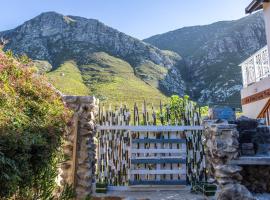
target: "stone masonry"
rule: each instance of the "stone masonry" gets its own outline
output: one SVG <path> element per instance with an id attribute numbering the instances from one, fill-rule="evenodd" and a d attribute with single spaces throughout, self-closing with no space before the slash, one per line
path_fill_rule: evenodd
<path id="1" fill-rule="evenodd" d="M 206 158 L 209 164 L 209 171 L 211 176 L 215 179 L 219 186 L 216 196 L 217 200 L 230 200 L 239 199 L 252 200 L 254 199 L 252 195 L 245 186 L 241 185 L 242 176 L 239 174 L 243 167 L 228 164 L 230 160 L 236 159 L 239 155 L 239 144 L 238 140 L 239 134 L 236 128 L 236 125 L 229 124 L 225 122 L 218 123 L 218 121 L 210 121 L 205 124 L 206 129 L 205 134 Z"/>
<path id="2" fill-rule="evenodd" d="M 63 186 L 66 184 L 73 185 L 76 193 L 76 199 L 80 200 L 91 195 L 93 183 L 95 178 L 95 150 L 94 137 L 96 133 L 95 127 L 96 129 L 95 116 L 97 115 L 98 107 L 98 103 L 94 97 L 86 96 L 63 96 L 63 99 L 67 106 L 73 110 L 74 112 L 73 116 L 68 125 L 68 130 L 65 137 L 64 147 L 63 150 L 66 158 L 66 161 L 62 164 L 61 169 L 61 185 Z"/>
<path id="3" fill-rule="evenodd" d="M 250 161 L 253 164 L 249 165 L 242 165 L 243 169 L 240 174 L 243 176 L 242 184 L 246 186 L 251 192 L 258 193 L 270 193 L 270 165 L 269 161 L 266 161 L 270 159 L 270 131 L 269 127 L 259 124 L 260 121 L 244 117 L 240 117 L 236 122 L 240 137 L 239 138 L 241 150 L 241 156 L 250 158 L 257 157 L 256 164 Z M 263 164 L 261 163 L 259 164 L 260 160 L 265 160 Z"/>

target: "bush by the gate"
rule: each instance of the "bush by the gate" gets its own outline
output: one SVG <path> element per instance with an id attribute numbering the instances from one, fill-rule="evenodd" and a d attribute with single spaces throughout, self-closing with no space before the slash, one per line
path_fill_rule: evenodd
<path id="1" fill-rule="evenodd" d="M 11 197 L 17 199 L 51 199 L 56 186 L 55 180 L 57 173 L 57 166 L 60 160 L 60 153 L 59 149 L 66 124 L 70 114 L 62 102 L 60 97 L 43 77 L 35 75 L 33 66 L 31 68 L 31 63 L 27 57 L 15 58 L 11 52 L 4 53 L 0 48 L 0 198 L 3 199 Z"/>

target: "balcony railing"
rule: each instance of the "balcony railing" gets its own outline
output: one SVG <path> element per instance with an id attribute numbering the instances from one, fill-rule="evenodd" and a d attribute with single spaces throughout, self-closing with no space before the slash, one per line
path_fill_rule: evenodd
<path id="1" fill-rule="evenodd" d="M 270 66 L 268 50 L 267 46 L 265 46 L 250 57 L 242 63 L 240 65 L 242 69 L 242 73 L 243 83 L 244 88 L 269 76 L 270 76 Z"/>

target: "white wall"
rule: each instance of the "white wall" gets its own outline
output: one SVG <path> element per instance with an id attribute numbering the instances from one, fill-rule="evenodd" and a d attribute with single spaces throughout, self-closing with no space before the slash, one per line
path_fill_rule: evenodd
<path id="1" fill-rule="evenodd" d="M 263 91 L 270 88 L 270 77 L 268 77 L 247 87 L 242 89 L 241 92 L 241 99 L 242 99 Z M 266 98 L 255 102 L 243 105 L 242 104 L 243 115 L 244 115 L 251 118 L 257 118 L 257 117 L 269 99 L 270 98 Z"/>
<path id="2" fill-rule="evenodd" d="M 241 96 L 242 100 L 244 98 L 255 94 L 270 88 L 270 77 L 268 77 L 247 87 L 242 89 L 241 92 Z M 252 118 L 257 118 L 257 117 L 267 102 L 270 98 L 266 98 L 255 102 L 243 105 L 242 104 L 243 114 L 246 116 Z M 270 3 L 264 3 L 263 6 L 264 17 L 266 30 L 268 49 L 269 59 L 270 57 Z"/>
<path id="3" fill-rule="evenodd" d="M 270 3 L 264 3 L 263 6 L 264 17 L 266 29 L 266 33 L 268 46 L 269 57 L 270 59 Z"/>
<path id="4" fill-rule="evenodd" d="M 254 83 L 251 85 L 247 87 L 242 89 L 241 92 L 241 97 L 242 99 L 246 97 L 250 96 L 263 91 L 270 88 L 270 77 L 266 77 L 268 78 L 265 78 L 258 82 Z"/>
<path id="5" fill-rule="evenodd" d="M 267 102 L 268 102 L 269 98 L 267 98 L 265 99 L 251 103 L 243 105 L 242 106 L 243 115 L 250 118 L 256 119 L 264 107 Z"/>

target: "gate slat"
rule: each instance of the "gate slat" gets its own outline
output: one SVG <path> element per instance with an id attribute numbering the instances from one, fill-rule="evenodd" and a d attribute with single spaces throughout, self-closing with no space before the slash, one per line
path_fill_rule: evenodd
<path id="1" fill-rule="evenodd" d="M 186 143 L 186 139 L 134 139 L 133 138 L 132 143 Z"/>
<path id="2" fill-rule="evenodd" d="M 170 154 L 168 153 L 181 154 L 185 154 L 186 152 L 181 149 L 131 149 L 131 153 L 139 153 L 144 154 L 159 153 L 166 153 Z"/>
<path id="3" fill-rule="evenodd" d="M 165 158 L 161 157 L 163 158 L 153 158 L 151 159 L 147 158 L 143 159 L 139 158 L 135 159 L 131 159 L 131 164 L 147 164 L 147 163 L 151 164 L 155 164 L 172 163 L 177 163 L 184 164 L 186 163 L 186 159 L 178 158 Z"/>
<path id="4" fill-rule="evenodd" d="M 184 169 L 171 170 L 167 170 L 161 169 L 163 170 L 131 170 L 131 172 L 129 173 L 133 174 L 137 174 L 144 175 L 148 174 L 153 175 L 160 174 L 160 175 L 164 174 L 168 175 L 173 174 L 185 174 L 186 172 L 186 170 Z"/>
<path id="5" fill-rule="evenodd" d="M 155 180 L 138 180 L 136 181 L 130 181 L 129 184 L 132 185 L 187 185 L 186 180 L 159 180 L 161 181 Z"/>

